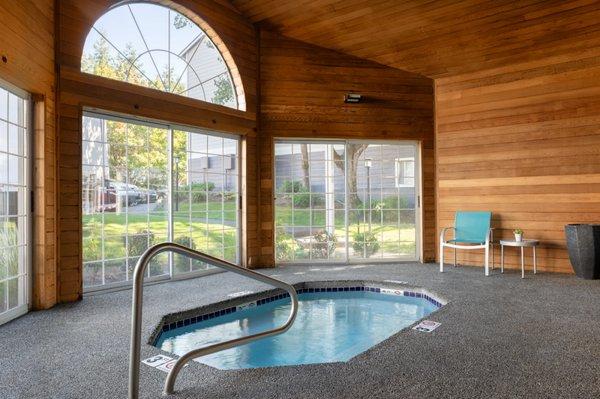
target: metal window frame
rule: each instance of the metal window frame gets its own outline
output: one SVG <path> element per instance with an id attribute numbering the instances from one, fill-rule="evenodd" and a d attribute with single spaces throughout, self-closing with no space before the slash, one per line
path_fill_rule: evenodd
<path id="1" fill-rule="evenodd" d="M 273 161 L 271 167 L 273 179 L 273 204 L 275 204 L 276 196 L 276 176 L 275 147 L 278 143 L 289 144 L 343 144 L 345 150 L 348 144 L 358 143 L 384 145 L 409 145 L 414 148 L 415 176 L 414 196 L 415 204 L 414 208 L 415 214 L 415 251 L 414 256 L 402 256 L 391 258 L 351 258 L 349 252 L 348 205 L 348 183 L 345 177 L 348 169 L 348 157 L 344 151 L 344 192 L 345 234 L 346 238 L 345 253 L 345 259 L 341 260 L 319 259 L 308 259 L 274 262 L 279 266 L 297 265 L 302 266 L 310 266 L 316 264 L 320 266 L 339 266 L 363 264 L 379 264 L 422 261 L 422 215 L 421 171 L 422 167 L 421 154 L 421 143 L 416 140 L 390 140 L 360 139 L 304 138 L 300 137 L 290 138 L 275 136 L 272 141 L 272 147 Z M 272 218 L 275 230 L 276 214 L 276 207 L 272 206 Z M 273 238 L 273 245 L 275 249 L 276 234 Z"/>
<path id="2" fill-rule="evenodd" d="M 137 69 L 148 81 L 153 84 L 155 90 L 171 93 L 196 100 L 218 105 L 233 109 L 242 110 L 245 106 L 245 101 L 240 101 L 240 94 L 233 79 L 232 68 L 226 60 L 218 46 L 217 47 L 213 41 L 202 27 L 197 24 L 194 19 L 169 6 L 164 4 L 147 2 L 139 0 L 121 0 L 110 6 L 102 16 L 95 21 L 90 31 L 86 37 L 86 42 L 90 33 L 94 32 L 103 38 L 122 57 L 130 64 L 129 68 L 127 72 L 127 79 L 129 78 L 129 74 L 132 68 Z M 195 68 L 185 59 L 181 55 L 171 51 L 171 13 L 178 14 L 189 20 L 201 32 L 183 48 L 185 49 L 190 48 L 199 40 L 194 54 L 205 39 L 216 49 L 218 56 L 223 62 L 225 70 L 205 80 L 201 80 Z M 105 15 L 120 7 L 127 7 L 137 30 L 140 35 L 146 51 L 142 51 L 135 60 L 131 61 L 119 48 L 96 27 L 96 23 Z M 160 73 L 157 74 L 163 87 L 162 91 L 136 64 L 136 60 L 145 54 L 150 54 L 152 62 L 158 73 L 158 68 L 151 53 L 156 51 L 159 51 L 168 53 L 169 82 L 171 78 L 170 72 L 171 66 L 171 56 L 175 56 L 178 59 L 182 60 L 186 65 L 175 85 L 179 83 L 186 70 L 190 69 L 198 79 L 197 83 L 183 91 L 175 93 L 170 87 L 166 88 Z M 167 49 L 163 48 L 149 48 L 144 35 L 140 29 L 136 18 L 131 8 L 131 4 L 147 4 L 167 10 L 168 20 L 168 28 L 167 32 L 168 38 Z M 223 75 L 226 75 L 231 86 L 234 97 L 234 107 L 228 105 L 216 104 L 206 98 L 205 84 Z M 204 99 L 197 98 L 189 96 L 189 91 L 199 86 L 202 91 Z M 126 79 L 125 82 L 130 83 Z"/>
<path id="3" fill-rule="evenodd" d="M 174 236 L 173 201 L 173 175 L 172 171 L 173 155 L 173 141 L 174 131 L 182 131 L 186 133 L 195 133 L 210 136 L 235 140 L 236 146 L 236 165 L 239 169 L 241 157 L 241 137 L 237 135 L 203 128 L 143 118 L 136 116 L 112 112 L 96 108 L 84 107 L 81 118 L 87 117 L 145 126 L 152 128 L 166 129 L 167 133 L 168 160 L 167 173 L 168 196 L 169 206 L 167 212 L 167 229 L 168 241 L 172 241 Z M 173 265 L 173 254 L 169 253 L 169 262 L 168 273 L 155 276 L 146 276 L 144 282 L 151 284 L 195 278 L 222 272 L 222 270 L 212 268 L 181 273 L 175 273 Z M 126 266 L 126 280 L 106 284 L 104 276 L 105 262 L 104 254 L 102 252 L 102 284 L 82 288 L 85 296 L 101 293 L 131 289 L 133 279 L 130 277 Z M 240 265 L 242 252 L 241 231 L 241 222 L 242 212 L 238 202 L 236 200 L 236 263 Z M 242 186 L 241 173 L 236 173 L 236 189 L 239 195 Z M 106 138 L 106 132 L 103 132 L 103 138 L 102 145 L 108 145 Z M 124 256 L 128 263 L 130 261 L 129 256 Z M 104 223 L 104 212 L 101 217 Z M 127 176 L 127 184 L 129 184 Z M 83 129 L 81 135 L 83 136 Z"/>
<path id="4" fill-rule="evenodd" d="M 32 205 L 33 191 L 33 162 L 35 158 L 34 150 L 33 105 L 32 95 L 28 92 L 0 78 L 0 87 L 18 97 L 24 101 L 25 123 L 26 141 L 23 145 L 23 148 L 26 152 L 23 165 L 25 169 L 24 174 L 25 181 L 23 185 L 25 196 L 23 205 L 25 210 L 24 214 L 26 230 L 24 240 L 25 252 L 25 264 L 22 268 L 19 264 L 19 273 L 5 280 L 11 280 L 15 278 L 23 280 L 18 282 L 18 300 L 19 304 L 15 308 L 9 309 L 0 313 L 0 325 L 4 324 L 29 312 L 32 304 L 33 290 L 33 211 Z"/>

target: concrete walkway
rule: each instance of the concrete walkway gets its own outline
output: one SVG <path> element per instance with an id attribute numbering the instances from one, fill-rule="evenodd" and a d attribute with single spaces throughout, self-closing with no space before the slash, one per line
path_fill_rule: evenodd
<path id="1" fill-rule="evenodd" d="M 441 275 L 434 264 L 389 264 L 372 266 L 341 266 L 287 267 L 262 271 L 290 282 L 344 279 L 399 280 L 430 289 L 442 295 L 451 302 L 429 318 L 443 323 L 435 332 L 428 334 L 407 329 L 345 363 L 230 371 L 219 371 L 193 361 L 181 374 L 176 386 L 178 398 L 575 398 L 600 398 L 600 281 L 583 281 L 571 276 L 546 274 L 528 275 L 524 281 L 515 271 L 500 275 L 497 269 L 486 279 L 481 268 L 449 268 Z M 88 297 L 78 303 L 61 305 L 48 311 L 34 312 L 0 327 L 0 398 L 126 398 L 130 318 L 131 290 Z M 265 287 L 227 272 L 198 279 L 148 286 L 145 294 L 144 343 L 162 315 L 225 299 L 231 293 Z M 141 397 L 160 398 L 166 373 L 141 365 Z M 142 349 L 142 359 L 161 352 L 145 344 Z"/>

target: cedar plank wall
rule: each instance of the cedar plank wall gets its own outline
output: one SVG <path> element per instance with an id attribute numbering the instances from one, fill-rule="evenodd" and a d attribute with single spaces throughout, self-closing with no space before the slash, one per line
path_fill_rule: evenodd
<path id="1" fill-rule="evenodd" d="M 59 201 L 60 216 L 59 223 L 59 301 L 71 301 L 79 299 L 82 293 L 81 218 L 81 195 L 80 191 L 81 167 L 81 113 L 84 106 L 94 107 L 110 111 L 202 127 L 239 134 L 245 138 L 243 144 L 248 160 L 246 170 L 241 171 L 247 175 L 246 185 L 242 187 L 245 197 L 243 224 L 243 242 L 249 243 L 243 250 L 243 258 L 246 264 L 254 264 L 259 251 L 256 209 L 258 187 L 256 161 L 256 114 L 257 46 L 255 29 L 225 0 L 179 0 L 175 3 L 185 7 L 202 18 L 219 36 L 230 52 L 238 68 L 245 92 L 246 112 L 231 109 L 211 104 L 202 104 L 195 100 L 130 85 L 126 83 L 80 73 L 81 53 L 86 36 L 94 22 L 115 0 L 60 0 L 58 13 L 60 22 L 58 59 L 59 67 L 59 182 L 60 186 Z M 162 0 L 162 4 L 174 4 Z"/>
<path id="2" fill-rule="evenodd" d="M 35 202 L 33 248 L 33 288 L 32 305 L 34 309 L 44 309 L 53 306 L 57 301 L 55 238 L 55 221 L 56 217 L 55 198 L 55 74 L 54 57 L 54 0 L 10 0 L 0 2 L 0 13 L 3 17 L 0 26 L 0 54 L 6 57 L 6 62 L 0 62 L 0 78 L 34 95 L 36 103 L 34 114 L 34 173 L 32 185 L 35 190 Z"/>
<path id="3" fill-rule="evenodd" d="M 274 137 L 383 139 L 392 140 L 418 140 L 422 142 L 424 231 L 423 244 L 425 260 L 433 260 L 435 256 L 435 226 L 433 106 L 433 83 L 430 79 L 365 60 L 283 37 L 261 29 L 260 36 L 260 194 L 261 264 L 267 267 L 274 264 L 272 148 Z M 343 95 L 348 92 L 362 93 L 368 99 L 364 104 L 350 105 L 343 103 Z"/>
<path id="4" fill-rule="evenodd" d="M 600 213 L 600 47 L 593 47 L 576 53 L 564 54 L 510 66 L 436 80 L 436 136 L 438 195 L 438 228 L 452 225 L 453 214 L 458 209 L 472 209 L 491 210 L 494 214 L 493 224 L 498 228 L 496 236 L 510 238 L 514 228 L 523 228 L 525 237 L 542 239 L 538 255 L 538 267 L 545 271 L 571 273 L 563 230 L 566 223 L 599 222 Z M 505 250 L 506 260 L 511 267 L 521 267 L 518 253 L 513 247 Z M 461 263 L 482 265 L 483 257 L 482 253 L 458 257 Z M 531 255 L 528 250 L 526 261 L 531 268 Z"/>

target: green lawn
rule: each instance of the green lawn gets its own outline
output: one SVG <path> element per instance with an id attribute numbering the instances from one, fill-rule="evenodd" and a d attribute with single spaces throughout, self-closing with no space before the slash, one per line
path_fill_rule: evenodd
<path id="1" fill-rule="evenodd" d="M 345 215 L 343 210 L 335 210 L 334 236 L 338 242 L 329 244 L 334 250 L 310 250 L 308 228 L 302 229 L 304 227 L 313 226 L 313 233 L 315 228 L 321 227 L 325 230 L 326 222 L 325 210 L 296 209 L 292 212 L 290 207 L 276 207 L 276 225 L 278 233 L 276 239 L 276 257 L 278 261 L 285 261 L 315 259 L 324 259 L 345 260 L 345 244 L 346 236 Z M 367 257 L 372 258 L 390 258 L 415 254 L 415 229 L 414 224 L 408 223 L 398 224 L 397 220 L 399 211 L 392 211 L 396 214 L 384 214 L 373 211 L 372 215 L 371 232 L 378 247 L 376 252 Z M 348 224 L 348 235 L 351 257 L 362 258 L 364 253 L 359 252 L 354 257 L 354 235 L 360 232 L 364 233 L 368 231 L 368 225 L 360 214 L 361 222 Z M 294 226 L 306 231 L 295 238 L 280 228 L 284 226 Z M 327 244 L 317 244 L 313 241 L 313 247 L 324 248 Z M 359 244 L 358 248 L 363 248 L 363 244 Z M 350 212 L 350 216 L 358 214 Z M 383 216 L 384 222 L 380 222 Z"/>
<path id="2" fill-rule="evenodd" d="M 168 236 L 168 221 L 167 212 L 160 211 L 149 214 L 126 214 L 104 213 L 104 224 L 101 214 L 83 216 L 83 250 L 84 262 L 102 259 L 102 250 L 104 250 L 104 259 L 112 259 L 139 256 L 148 245 L 148 241 L 155 243 L 166 241 Z M 209 254 L 231 260 L 236 260 L 237 239 L 235 223 L 237 216 L 235 204 L 225 203 L 225 213 L 222 209 L 223 205 L 219 203 L 196 204 L 198 209 L 203 205 L 203 211 L 192 211 L 191 219 L 186 207 L 181 204 L 178 212 L 173 213 L 173 227 L 174 239 L 186 245 L 190 245 L 189 238 L 193 241 L 193 247 Z M 125 236 L 129 237 L 129 249 L 125 244 Z M 221 218 L 230 223 L 220 223 Z"/>

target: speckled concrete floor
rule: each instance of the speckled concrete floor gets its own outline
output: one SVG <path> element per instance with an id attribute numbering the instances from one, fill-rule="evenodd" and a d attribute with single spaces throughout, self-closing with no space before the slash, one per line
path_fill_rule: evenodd
<path id="1" fill-rule="evenodd" d="M 407 329 L 345 363 L 230 371 L 221 371 L 193 362 L 181 374 L 176 386 L 178 398 L 543 398 L 600 398 L 600 281 L 583 281 L 571 276 L 546 274 L 528 275 L 523 281 L 516 272 L 495 273 L 486 278 L 480 268 L 448 268 L 445 274 L 438 273 L 436 265 L 388 264 L 372 266 L 293 266 L 261 271 L 289 282 L 344 279 L 400 280 L 438 292 L 451 302 L 429 318 L 443 324 L 431 335 Z M 126 398 L 130 320 L 131 290 L 88 297 L 77 303 L 58 306 L 48 311 L 34 312 L 0 327 L 0 398 Z M 197 279 L 150 286 L 146 288 L 143 331 L 145 340 L 162 315 L 225 299 L 229 293 L 267 288 L 227 272 Z M 166 373 L 141 365 L 141 397 L 159 398 Z M 142 359 L 158 353 L 158 349 L 143 344 Z"/>

